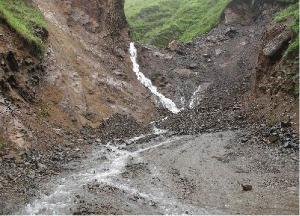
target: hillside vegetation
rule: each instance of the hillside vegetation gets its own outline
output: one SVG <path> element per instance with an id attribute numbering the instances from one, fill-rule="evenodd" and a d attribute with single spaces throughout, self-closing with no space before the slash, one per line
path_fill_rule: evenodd
<path id="1" fill-rule="evenodd" d="M 154 0 L 150 1 L 140 0 L 126 0 L 125 9 L 126 14 L 132 33 L 132 37 L 134 40 L 142 43 L 154 45 L 160 47 L 165 47 L 171 40 L 176 39 L 185 42 L 191 41 L 195 37 L 212 29 L 217 24 L 224 9 L 231 0 L 217 0 L 219 1 L 211 0 Z"/>
<path id="2" fill-rule="evenodd" d="M 23 38 L 30 46 L 34 48 L 34 52 L 37 54 L 41 54 L 44 49 L 42 38 L 39 34 L 38 30 L 42 30 L 46 29 L 46 22 L 41 12 L 25 1 L 23 0 L 0 0 L 0 16 L 1 20 L 5 22 Z"/>
<path id="3" fill-rule="evenodd" d="M 295 3 L 290 4 L 287 8 L 279 12 L 275 17 L 275 21 L 278 22 L 287 21 L 285 20 L 291 19 L 291 28 L 294 34 L 294 37 L 292 42 L 289 46 L 288 50 L 287 50 L 286 54 L 293 54 L 298 52 L 299 48 L 299 2 L 294 1 Z"/>

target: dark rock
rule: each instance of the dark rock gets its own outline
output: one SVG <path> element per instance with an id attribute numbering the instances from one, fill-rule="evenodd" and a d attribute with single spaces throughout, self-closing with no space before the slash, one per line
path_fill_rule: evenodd
<path id="1" fill-rule="evenodd" d="M 15 54 L 11 51 L 10 50 L 7 54 L 6 59 L 8 65 L 12 71 L 15 71 L 13 72 L 19 71 L 19 66 L 17 61 L 15 57 Z"/>
<path id="2" fill-rule="evenodd" d="M 246 143 L 248 140 L 248 138 L 242 138 L 241 141 L 242 143 Z"/>
<path id="3" fill-rule="evenodd" d="M 93 112 L 86 112 L 84 115 L 87 120 L 92 121 L 96 119 L 98 115 L 97 113 Z"/>
<path id="4" fill-rule="evenodd" d="M 43 40 L 47 39 L 49 35 L 49 31 L 48 33 L 47 29 L 43 28 L 38 28 L 34 29 L 34 31 L 35 35 L 42 39 Z"/>
<path id="5" fill-rule="evenodd" d="M 268 137 L 270 143 L 274 143 L 278 141 L 279 139 L 279 138 L 278 134 L 274 134 L 276 133 L 272 134 Z"/>
<path id="6" fill-rule="evenodd" d="M 253 188 L 252 185 L 245 185 L 241 184 L 242 190 L 245 191 L 252 191 Z"/>
<path id="7" fill-rule="evenodd" d="M 190 69 L 196 69 L 198 67 L 197 63 L 192 63 L 187 67 Z"/>
<path id="8" fill-rule="evenodd" d="M 230 27 L 226 29 L 224 33 L 225 33 L 225 35 L 231 38 L 232 38 L 239 32 L 234 28 Z"/>
<path id="9" fill-rule="evenodd" d="M 293 143 L 290 141 L 288 141 L 284 143 L 283 147 L 286 148 L 293 148 Z"/>

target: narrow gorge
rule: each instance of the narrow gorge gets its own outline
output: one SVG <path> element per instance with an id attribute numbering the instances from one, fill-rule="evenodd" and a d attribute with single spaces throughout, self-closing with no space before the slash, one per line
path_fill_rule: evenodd
<path id="1" fill-rule="evenodd" d="M 222 0 L 218 1 L 202 0 L 50 0 L 0 0 L 0 213 L 20 215 L 152 215 L 253 214 L 262 215 L 299 214 L 299 207 L 299 3 L 292 0 Z"/>

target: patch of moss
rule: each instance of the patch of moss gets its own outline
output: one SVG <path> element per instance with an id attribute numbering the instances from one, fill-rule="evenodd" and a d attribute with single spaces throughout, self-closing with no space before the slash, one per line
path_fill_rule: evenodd
<path id="1" fill-rule="evenodd" d="M 35 8 L 24 0 L 0 0 L 0 18 L 5 22 L 21 36 L 34 50 L 35 54 L 39 55 L 43 54 L 44 50 L 44 44 L 42 38 L 37 34 L 36 29 L 47 29 L 47 24 L 42 13 L 36 8 Z"/>

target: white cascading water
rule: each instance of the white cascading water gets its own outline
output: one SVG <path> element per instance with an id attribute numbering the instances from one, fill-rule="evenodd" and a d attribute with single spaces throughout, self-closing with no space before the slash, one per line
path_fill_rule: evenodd
<path id="1" fill-rule="evenodd" d="M 157 90 L 157 86 L 156 88 L 152 83 L 151 80 L 146 77 L 145 76 L 140 70 L 139 68 L 139 64 L 137 62 L 137 50 L 135 47 L 134 42 L 130 43 L 130 57 L 133 64 L 133 70 L 137 76 L 137 79 L 147 88 L 151 91 L 151 93 L 158 97 L 163 107 L 176 114 L 180 112 L 180 109 L 178 109 L 175 103 L 170 99 L 166 97 Z"/>
<path id="2" fill-rule="evenodd" d="M 197 98 L 198 95 L 197 95 L 200 91 L 201 90 L 201 86 L 199 86 L 193 94 L 191 98 L 190 105 L 189 103 L 189 108 L 192 109 L 195 107 Z"/>

